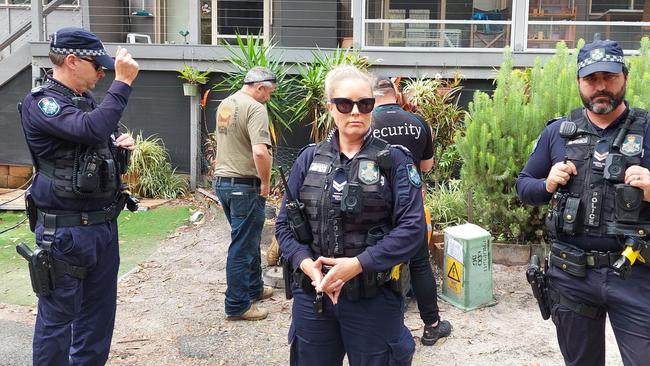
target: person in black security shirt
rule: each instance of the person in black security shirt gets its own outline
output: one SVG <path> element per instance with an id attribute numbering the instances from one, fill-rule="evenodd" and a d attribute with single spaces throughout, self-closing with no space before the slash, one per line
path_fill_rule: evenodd
<path id="1" fill-rule="evenodd" d="M 390 79 L 382 77 L 378 79 L 375 84 L 374 93 L 376 100 L 376 107 L 373 112 L 372 121 L 372 132 L 374 137 L 381 138 L 394 145 L 400 145 L 408 148 L 417 164 L 416 165 L 421 172 L 428 172 L 433 167 L 433 156 L 434 154 L 431 127 L 420 116 L 406 111 L 401 108 L 397 102 L 397 95 L 393 84 Z"/>
<path id="2" fill-rule="evenodd" d="M 605 320 L 609 317 L 625 365 L 646 365 L 650 356 L 650 328 L 647 323 L 650 313 L 650 267 L 639 262 L 633 266 L 627 279 L 620 277 L 615 265 L 626 239 L 646 241 L 647 237 L 638 237 L 648 228 L 650 192 L 650 137 L 647 112 L 632 108 L 624 101 L 628 73 L 620 46 L 615 41 L 594 41 L 579 50 L 577 82 L 584 107 L 574 111 L 567 117 L 550 121 L 539 137 L 529 160 L 516 181 L 516 189 L 522 202 L 537 205 L 548 203 L 552 198 L 552 206 L 547 217 L 547 230 L 552 242 L 547 275 L 551 294 L 550 314 L 556 326 L 560 348 L 567 365 L 605 365 Z M 631 198 L 631 205 L 641 204 L 636 218 L 618 202 Z"/>
<path id="3" fill-rule="evenodd" d="M 48 77 L 45 85 L 33 89 L 24 99 L 21 106 L 21 121 L 37 170 L 29 192 L 38 211 L 38 220 L 35 227 L 36 243 L 42 248 L 50 247 L 53 260 L 71 267 L 64 271 L 56 270 L 55 287 L 49 294 L 39 296 L 33 343 L 33 365 L 102 365 L 108 358 L 115 316 L 117 281 L 119 262 L 117 216 L 124 206 L 125 196 L 121 192 L 120 174 L 125 172 L 127 163 L 118 149 L 134 149 L 134 140 L 129 134 L 114 134 L 131 92 L 131 85 L 138 73 L 139 65 L 124 48 L 118 48 L 115 60 L 108 56 L 100 40 L 93 34 L 81 28 L 63 28 L 51 35 L 49 56 L 54 66 L 52 76 Z M 99 79 L 105 76 L 104 69 L 115 70 L 115 78 L 101 104 L 96 103 L 90 91 Z M 85 174 L 76 174 L 84 169 Z"/>
<path id="4" fill-rule="evenodd" d="M 412 153 L 415 164 L 419 171 L 426 172 L 432 168 L 434 152 L 430 126 L 419 116 L 404 110 L 397 103 L 397 93 L 391 80 L 387 78 L 379 78 L 375 84 L 374 93 L 376 105 L 372 115 L 372 130 L 373 136 L 382 138 L 391 144 L 404 146 Z M 438 339 L 450 335 L 452 328 L 450 323 L 446 320 L 440 321 L 439 311 L 437 303 L 437 294 L 435 281 L 430 263 L 430 255 L 427 240 L 426 234 L 421 241 L 421 247 L 409 263 L 411 276 L 411 285 L 416 295 L 419 312 L 424 325 L 423 335 L 421 339 L 422 344 L 429 346 L 435 344 Z"/>
<path id="5" fill-rule="evenodd" d="M 287 216 L 285 195 L 276 224 L 276 233 L 283 257 L 297 269 L 292 288 L 293 298 L 292 322 L 289 332 L 292 365 L 326 366 L 341 365 L 346 352 L 350 365 L 410 365 L 415 346 L 411 334 L 404 324 L 402 294 L 390 288 L 390 269 L 410 259 L 418 248 L 425 231 L 419 175 L 408 152 L 389 145 L 384 141 L 374 138 L 370 132 L 371 114 L 374 103 L 371 77 L 351 66 L 341 66 L 329 71 L 325 84 L 325 91 L 328 98 L 327 107 L 337 125 L 324 142 L 304 148 L 292 168 L 288 183 L 290 196 L 299 198 L 304 205 L 314 239 L 302 244 L 292 232 Z"/>

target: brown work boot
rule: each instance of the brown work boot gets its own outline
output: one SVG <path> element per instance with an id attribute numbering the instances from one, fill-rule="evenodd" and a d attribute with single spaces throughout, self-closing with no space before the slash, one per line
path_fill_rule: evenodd
<path id="1" fill-rule="evenodd" d="M 255 301 L 259 301 L 262 300 L 267 299 L 273 296 L 273 291 L 272 287 L 268 286 L 263 286 L 263 289 L 259 296 L 255 299 Z"/>
<path id="2" fill-rule="evenodd" d="M 236 321 L 237 320 L 247 320 L 252 321 L 261 320 L 265 319 L 268 315 L 268 310 L 263 308 L 257 308 L 256 304 L 252 304 L 248 310 L 242 314 L 238 316 L 227 316 L 226 320 Z"/>

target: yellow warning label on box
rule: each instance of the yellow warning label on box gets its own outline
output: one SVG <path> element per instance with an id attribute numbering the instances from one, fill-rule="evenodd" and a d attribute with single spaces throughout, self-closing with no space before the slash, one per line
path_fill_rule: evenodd
<path id="1" fill-rule="evenodd" d="M 445 277 L 446 284 L 448 288 L 458 295 L 460 295 L 462 291 L 462 265 L 460 262 L 449 256 L 446 256 L 446 265 L 447 273 Z"/>

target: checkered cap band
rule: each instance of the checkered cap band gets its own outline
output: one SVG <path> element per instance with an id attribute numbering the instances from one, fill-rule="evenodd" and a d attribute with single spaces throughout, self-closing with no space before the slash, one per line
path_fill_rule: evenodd
<path id="1" fill-rule="evenodd" d="M 50 51 L 57 54 L 74 54 L 80 56 L 93 56 L 91 57 L 97 56 L 108 55 L 104 49 L 97 50 L 91 49 L 76 49 L 68 48 L 54 47 L 50 47 Z"/>
<path id="2" fill-rule="evenodd" d="M 578 69 L 588 66 L 597 62 L 615 62 L 619 63 L 624 64 L 624 57 L 622 56 L 610 55 L 606 55 L 602 58 L 597 60 L 591 59 L 593 58 L 588 58 L 579 63 L 578 64 Z"/>

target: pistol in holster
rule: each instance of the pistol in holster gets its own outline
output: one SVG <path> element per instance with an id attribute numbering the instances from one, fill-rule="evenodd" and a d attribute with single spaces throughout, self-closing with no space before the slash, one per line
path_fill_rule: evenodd
<path id="1" fill-rule="evenodd" d="M 33 290 L 37 296 L 49 296 L 55 287 L 56 274 L 52 256 L 50 251 L 37 247 L 33 252 L 25 243 L 21 243 L 15 247 L 17 251 L 23 258 L 27 260 Z"/>
<path id="2" fill-rule="evenodd" d="M 548 282 L 547 277 L 540 267 L 540 260 L 537 255 L 533 255 L 526 273 L 527 280 L 531 286 L 533 294 L 537 302 L 543 319 L 545 320 L 549 319 L 551 312 L 551 301 L 549 293 Z"/>

